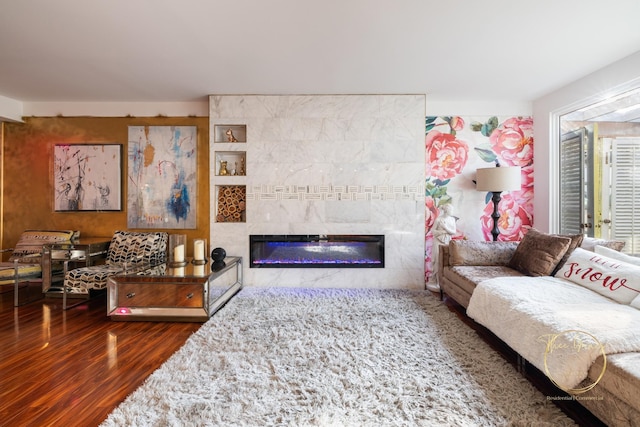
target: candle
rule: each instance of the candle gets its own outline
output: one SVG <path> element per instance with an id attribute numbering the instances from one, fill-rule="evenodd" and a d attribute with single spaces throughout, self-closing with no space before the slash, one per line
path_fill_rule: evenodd
<path id="1" fill-rule="evenodd" d="M 197 260 L 204 260 L 205 249 L 204 248 L 204 241 L 200 239 L 194 241 L 194 259 Z"/>
<path id="2" fill-rule="evenodd" d="M 185 253 L 184 252 L 184 245 L 180 244 L 182 245 L 177 245 L 174 249 L 174 261 L 177 262 L 183 262 L 184 260 Z"/>

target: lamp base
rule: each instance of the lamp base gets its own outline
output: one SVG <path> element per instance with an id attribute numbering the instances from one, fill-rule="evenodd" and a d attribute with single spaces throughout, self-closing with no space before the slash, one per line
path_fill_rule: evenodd
<path id="1" fill-rule="evenodd" d="M 493 237 L 493 241 L 497 241 L 500 233 L 498 226 L 498 222 L 500 217 L 500 215 L 498 207 L 501 200 L 501 192 L 492 192 L 492 200 L 494 207 L 493 212 L 491 216 L 493 220 L 493 227 L 491 233 Z"/>

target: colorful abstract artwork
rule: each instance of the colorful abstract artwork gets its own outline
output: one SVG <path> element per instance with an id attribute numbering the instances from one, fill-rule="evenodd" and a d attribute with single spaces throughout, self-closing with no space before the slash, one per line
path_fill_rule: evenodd
<path id="1" fill-rule="evenodd" d="M 496 165 L 521 167 L 522 175 L 521 191 L 504 192 L 499 206 L 500 216 L 498 224 L 500 241 L 520 241 L 528 227 L 533 226 L 533 121 L 531 117 L 484 117 L 428 116 L 426 120 L 425 150 L 426 154 L 426 213 L 425 278 L 428 282 L 433 272 L 432 260 L 433 237 L 432 228 L 444 205 L 452 205 L 457 221 L 457 231 L 452 239 L 492 240 L 491 230 L 493 225 L 491 194 L 476 191 L 474 182 L 477 169 Z"/>
<path id="2" fill-rule="evenodd" d="M 127 219 L 129 228 L 196 229 L 197 130 L 196 126 L 130 126 L 128 130 L 128 170 Z"/>
<path id="3" fill-rule="evenodd" d="M 54 211 L 120 211 L 122 207 L 122 195 L 121 191 L 122 171 L 121 144 L 99 144 L 95 145 L 83 144 L 60 144 L 54 146 L 53 156 L 54 160 Z"/>

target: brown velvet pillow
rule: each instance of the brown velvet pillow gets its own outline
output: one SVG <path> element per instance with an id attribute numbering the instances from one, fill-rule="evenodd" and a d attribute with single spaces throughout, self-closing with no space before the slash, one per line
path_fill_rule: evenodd
<path id="1" fill-rule="evenodd" d="M 542 233 L 532 228 L 527 233 L 519 244 L 513 256 L 507 266 L 529 276 L 548 276 L 553 272 L 559 262 L 567 251 L 571 243 L 571 238 L 562 236 L 558 236 Z"/>
<path id="2" fill-rule="evenodd" d="M 567 237 L 571 239 L 569 247 L 558 264 L 557 265 L 551 275 L 554 276 L 556 272 L 560 270 L 564 265 L 576 247 L 580 247 L 582 243 L 584 238 L 584 234 L 579 234 L 575 235 L 558 235 L 556 236 Z"/>

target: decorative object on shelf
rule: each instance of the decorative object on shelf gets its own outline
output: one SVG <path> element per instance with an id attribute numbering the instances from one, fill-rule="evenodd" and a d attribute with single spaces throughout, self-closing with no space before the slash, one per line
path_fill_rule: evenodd
<path id="1" fill-rule="evenodd" d="M 193 258 L 192 263 L 196 265 L 204 265 L 207 261 L 205 255 L 207 252 L 207 240 L 202 238 L 194 239 L 194 254 Z"/>
<path id="2" fill-rule="evenodd" d="M 220 161 L 220 165 L 219 174 L 220 176 L 224 176 L 229 175 L 229 173 L 227 167 L 227 163 L 229 162 L 222 160 L 224 161 Z"/>
<path id="3" fill-rule="evenodd" d="M 170 268 L 184 267 L 187 263 L 185 259 L 186 235 L 182 234 L 170 234 L 169 237 L 169 253 L 168 251 L 169 262 L 168 263 Z"/>
<path id="4" fill-rule="evenodd" d="M 122 161 L 120 144 L 100 144 L 94 145 L 80 144 L 55 145 L 53 153 L 54 195 L 54 211 L 122 211 L 121 182 L 121 169 Z"/>
<path id="5" fill-rule="evenodd" d="M 500 233 L 498 226 L 498 222 L 500 215 L 498 207 L 501 199 L 501 192 L 506 191 L 516 191 L 521 189 L 521 167 L 501 167 L 499 163 L 496 163 L 496 167 L 488 168 L 483 168 L 477 169 L 476 188 L 479 191 L 487 191 L 492 193 L 492 198 L 494 209 L 491 216 L 493 220 L 493 227 L 491 233 L 493 237 L 493 241 L 497 241 Z"/>
<path id="6" fill-rule="evenodd" d="M 214 125 L 212 130 L 213 134 L 213 141 L 216 143 L 246 143 L 246 124 L 232 124 L 228 123 L 226 124 L 218 124 Z"/>
<path id="7" fill-rule="evenodd" d="M 214 261 L 223 261 L 226 256 L 226 250 L 220 247 L 216 247 L 218 248 L 213 249 L 211 253 L 211 259 Z"/>
<path id="8" fill-rule="evenodd" d="M 228 142 L 238 142 L 237 138 L 234 136 L 233 131 L 232 129 L 228 129 L 226 132 Z"/>
<path id="9" fill-rule="evenodd" d="M 242 213 L 246 210 L 246 186 L 220 186 L 218 189 L 218 205 L 216 218 L 217 222 L 243 222 L 243 217 Z"/>
<path id="10" fill-rule="evenodd" d="M 237 174 L 243 176 L 245 175 L 245 161 L 244 157 L 241 157 L 241 160 L 240 169 L 239 169 Z"/>
<path id="11" fill-rule="evenodd" d="M 245 168 L 246 152 L 242 151 L 215 151 L 215 176 L 240 176 L 245 174 Z"/>

